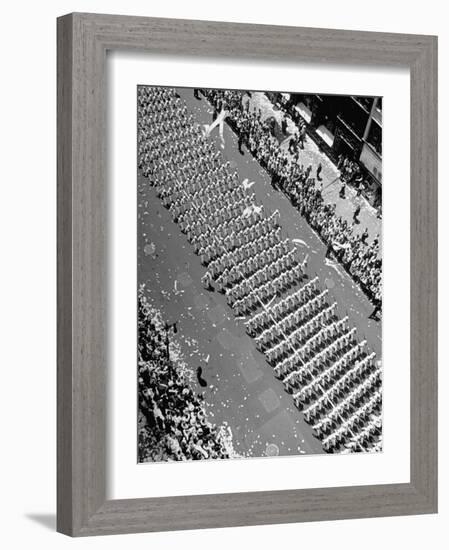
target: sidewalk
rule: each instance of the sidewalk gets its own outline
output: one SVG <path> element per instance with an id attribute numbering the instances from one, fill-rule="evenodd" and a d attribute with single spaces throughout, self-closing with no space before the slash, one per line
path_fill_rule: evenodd
<path id="1" fill-rule="evenodd" d="M 361 208 L 358 218 L 361 222 L 354 226 L 354 231 L 357 235 L 367 229 L 369 234 L 367 242 L 371 242 L 378 235 L 381 239 L 382 220 L 377 217 L 377 212 L 363 196 L 357 197 L 356 192 L 352 187 L 346 185 L 346 199 L 339 198 L 339 193 L 342 183 L 336 166 L 324 153 L 320 151 L 316 143 L 306 136 L 304 143 L 304 148 L 301 152 L 300 163 L 305 166 L 312 165 L 312 178 L 316 173 L 316 168 L 320 162 L 322 166 L 321 175 L 322 194 L 325 204 L 336 204 L 336 215 L 341 217 L 353 226 L 353 215 L 356 208 L 359 204 Z M 287 114 L 275 107 L 263 92 L 253 92 L 250 99 L 250 109 L 260 109 L 263 119 L 274 117 L 280 126 L 283 117 L 287 118 L 287 131 L 292 136 L 296 131 L 296 125 Z M 282 149 L 288 152 L 289 136 L 281 144 Z"/>

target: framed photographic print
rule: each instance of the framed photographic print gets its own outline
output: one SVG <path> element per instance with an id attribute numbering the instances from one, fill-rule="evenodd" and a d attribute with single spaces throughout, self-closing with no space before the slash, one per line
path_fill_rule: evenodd
<path id="1" fill-rule="evenodd" d="M 437 512 L 437 217 L 436 37 L 70 13 L 58 20 L 58 531 L 74 536 L 307 521 Z"/>

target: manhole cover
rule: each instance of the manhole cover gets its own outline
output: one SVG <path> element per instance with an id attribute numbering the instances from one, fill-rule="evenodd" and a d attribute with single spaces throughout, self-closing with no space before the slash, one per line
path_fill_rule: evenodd
<path id="1" fill-rule="evenodd" d="M 144 250 L 145 255 L 154 255 L 156 248 L 154 243 L 150 243 L 145 245 Z"/>
<path id="2" fill-rule="evenodd" d="M 266 456 L 278 456 L 279 454 L 279 448 L 276 444 L 272 443 L 266 445 Z"/>

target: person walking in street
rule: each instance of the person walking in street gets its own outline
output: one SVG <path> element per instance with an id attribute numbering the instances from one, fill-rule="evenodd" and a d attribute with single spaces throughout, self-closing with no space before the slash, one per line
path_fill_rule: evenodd
<path id="1" fill-rule="evenodd" d="M 361 242 L 364 244 L 366 244 L 366 241 L 368 237 L 369 233 L 367 228 L 366 227 L 360 238 Z"/>
<path id="2" fill-rule="evenodd" d="M 205 275 L 201 278 L 202 283 L 204 288 L 207 290 L 213 290 L 212 282 L 212 278 L 209 271 L 206 271 Z"/>
<path id="3" fill-rule="evenodd" d="M 355 186 L 357 190 L 357 197 L 360 197 L 362 193 L 365 188 L 363 177 L 360 173 L 356 178 L 355 182 Z"/>
<path id="4" fill-rule="evenodd" d="M 323 179 L 320 176 L 322 170 L 322 166 L 321 161 L 318 165 L 316 172 L 316 177 L 318 181 L 320 181 Z"/>
<path id="5" fill-rule="evenodd" d="M 203 387 L 207 387 L 207 381 L 204 379 L 202 375 L 203 371 L 201 366 L 198 366 L 196 370 L 197 379 L 200 386 Z"/>
<path id="6" fill-rule="evenodd" d="M 379 320 L 378 315 L 381 311 L 382 305 L 381 301 L 377 300 L 376 299 L 374 309 L 370 316 L 367 318 L 370 319 L 377 321 Z"/>
<path id="7" fill-rule="evenodd" d="M 286 117 L 284 116 L 282 120 L 281 126 L 282 132 L 285 136 L 287 133 L 288 127 Z"/>
<path id="8" fill-rule="evenodd" d="M 361 209 L 360 203 L 356 208 L 353 215 L 353 223 L 358 224 L 360 223 L 360 221 L 358 217 L 360 213 Z"/>

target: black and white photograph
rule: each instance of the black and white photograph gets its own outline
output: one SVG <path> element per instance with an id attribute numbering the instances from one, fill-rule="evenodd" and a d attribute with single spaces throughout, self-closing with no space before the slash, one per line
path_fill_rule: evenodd
<path id="1" fill-rule="evenodd" d="M 173 88 L 141 84 L 136 91 L 137 127 L 137 421 L 138 463 L 325 454 L 382 453 L 382 97 L 192 88 Z"/>

